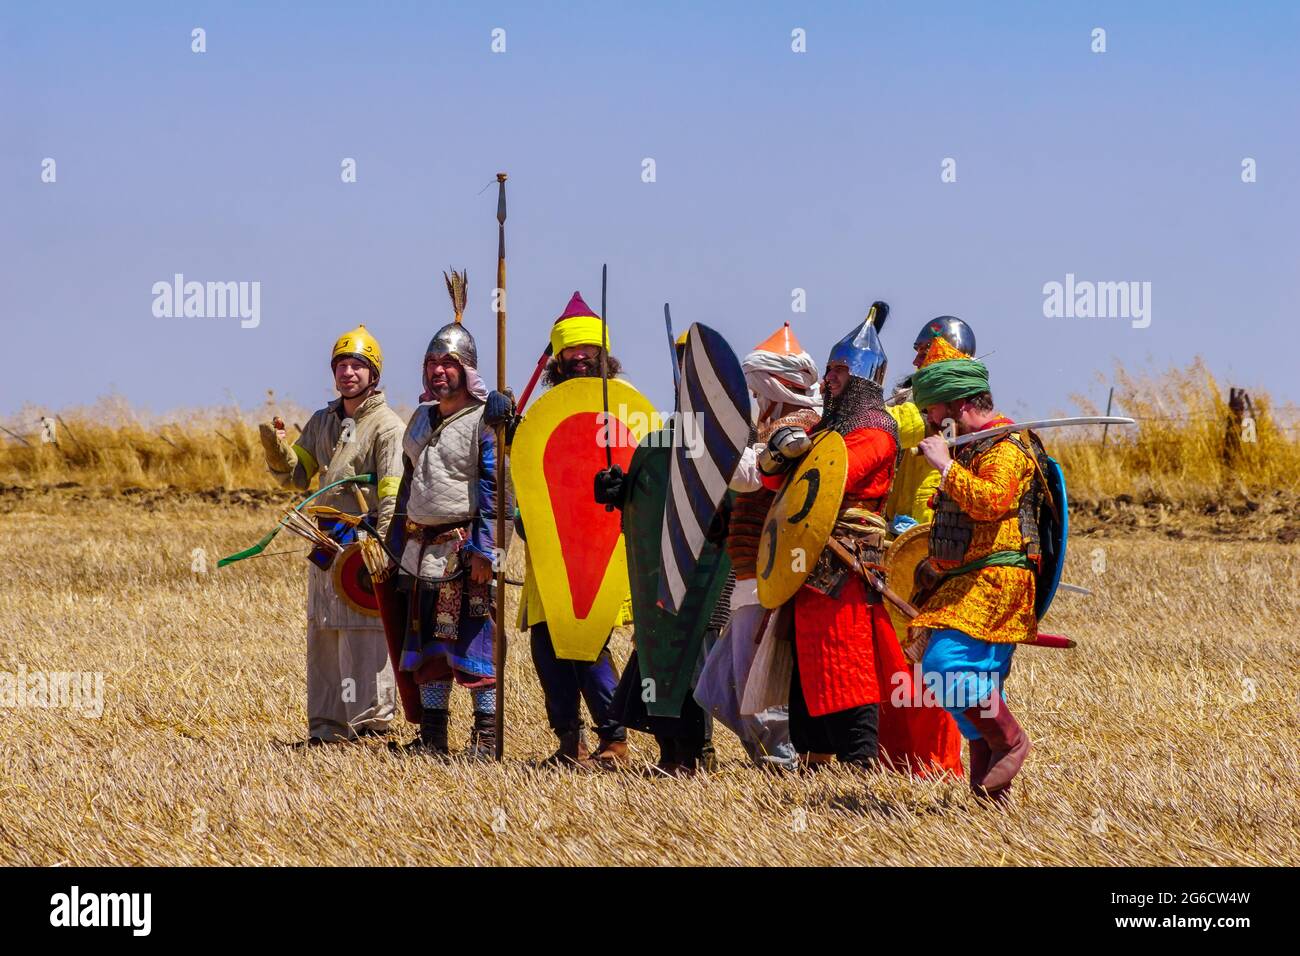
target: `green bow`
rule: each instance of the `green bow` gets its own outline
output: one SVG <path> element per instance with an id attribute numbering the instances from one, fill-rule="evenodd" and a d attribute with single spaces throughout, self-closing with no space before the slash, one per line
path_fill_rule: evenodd
<path id="1" fill-rule="evenodd" d="M 275 527 L 256 544 L 244 550 L 223 558 L 218 561 L 217 567 L 220 568 L 246 558 L 260 554 L 283 527 L 286 519 L 282 519 Z M 373 474 L 365 474 L 346 477 L 324 486 L 305 498 L 294 507 L 293 511 L 299 511 L 315 498 L 336 487 L 351 482 L 362 482 L 369 483 L 374 482 L 375 478 Z"/>

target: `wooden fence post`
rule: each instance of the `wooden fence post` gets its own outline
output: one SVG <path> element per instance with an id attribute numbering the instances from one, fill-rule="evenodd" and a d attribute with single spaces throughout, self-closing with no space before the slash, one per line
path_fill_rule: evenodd
<path id="1" fill-rule="evenodd" d="M 1230 387 L 1229 410 L 1225 436 L 1224 459 L 1226 464 L 1232 464 L 1239 457 L 1243 440 L 1253 442 L 1255 425 L 1253 404 L 1247 392 L 1243 389 Z"/>

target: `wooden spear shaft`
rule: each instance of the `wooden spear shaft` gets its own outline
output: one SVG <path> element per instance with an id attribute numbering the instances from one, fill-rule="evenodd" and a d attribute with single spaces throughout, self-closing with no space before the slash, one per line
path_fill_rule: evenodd
<path id="1" fill-rule="evenodd" d="M 506 515 L 508 495 L 505 467 L 506 449 L 506 427 L 503 421 L 496 426 L 495 486 L 496 494 L 496 520 L 494 558 L 496 579 L 496 590 L 493 607 L 494 623 L 494 669 L 496 681 L 495 758 L 500 762 L 504 755 L 506 634 L 504 624 Z M 496 293 L 497 317 L 497 390 L 503 393 L 507 390 L 506 367 L 506 275 L 505 242 L 506 200 L 505 185 L 508 175 L 503 172 L 496 175 L 499 186 L 497 216 L 499 236 Z"/>

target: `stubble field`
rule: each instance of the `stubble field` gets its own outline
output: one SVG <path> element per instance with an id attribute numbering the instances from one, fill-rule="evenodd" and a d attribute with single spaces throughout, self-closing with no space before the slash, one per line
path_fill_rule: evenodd
<path id="1" fill-rule="evenodd" d="M 102 716 L 8 701 L 0 709 L 0 862 L 11 864 L 747 864 L 1152 865 L 1300 863 L 1300 670 L 1300 553 L 1294 545 L 1195 536 L 1180 540 L 1156 528 L 1074 538 L 1066 577 L 1094 594 L 1059 596 L 1046 628 L 1076 638 L 1074 650 L 1020 649 L 1007 692 L 1035 746 L 1006 809 L 973 802 L 962 783 L 834 771 L 806 777 L 772 776 L 751 770 L 732 735 L 718 727 L 719 771 L 691 779 L 643 779 L 634 774 L 594 775 L 535 768 L 553 746 L 525 640 L 515 636 L 509 659 L 507 760 L 499 766 L 393 755 L 381 740 L 307 750 L 292 747 L 305 734 L 305 563 L 294 554 L 260 558 L 216 571 L 216 558 L 256 541 L 277 518 L 271 503 L 45 490 L 0 499 L 0 674 L 78 671 L 105 675 Z M 453 711 L 453 742 L 463 747 L 469 721 L 467 699 L 459 693 Z M 638 760 L 654 760 L 653 740 L 631 734 Z M 195 571 L 195 548 L 203 549 L 207 572 Z M 630 647 L 624 635 L 615 648 L 621 664 Z M 283 534 L 269 550 L 292 546 Z"/>

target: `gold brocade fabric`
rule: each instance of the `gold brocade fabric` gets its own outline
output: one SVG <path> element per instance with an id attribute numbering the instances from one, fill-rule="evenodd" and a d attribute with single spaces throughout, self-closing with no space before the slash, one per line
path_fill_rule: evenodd
<path id="1" fill-rule="evenodd" d="M 1033 639 L 1038 634 L 1034 609 L 1036 581 L 1032 572 L 1018 567 L 988 567 L 946 580 L 924 606 L 920 615 L 911 622 L 911 628 L 956 629 L 978 639 L 994 643 L 1014 643 Z M 998 551 L 1020 551 L 1024 544 L 1018 521 L 1019 502 L 1034 481 L 1034 465 L 1028 457 L 1009 441 L 1001 441 L 974 459 L 968 467 L 954 461 L 942 488 L 975 523 L 971 543 L 961 562 L 934 562 L 942 570 L 961 566 Z"/>

